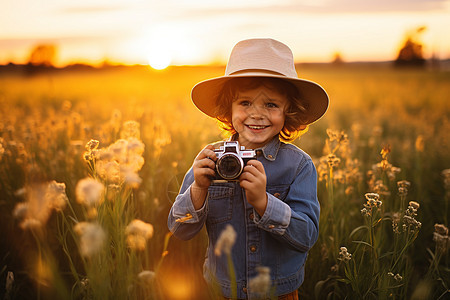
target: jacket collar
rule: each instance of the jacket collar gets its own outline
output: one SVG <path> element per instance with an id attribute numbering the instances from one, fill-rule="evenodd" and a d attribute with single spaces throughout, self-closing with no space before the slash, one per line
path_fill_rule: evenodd
<path id="1" fill-rule="evenodd" d="M 261 148 L 253 149 L 255 150 L 257 154 L 262 153 L 266 159 L 270 161 L 274 161 L 276 158 L 279 149 L 281 145 L 281 143 L 277 134 L 273 139 Z M 236 133 L 231 136 L 229 140 L 233 141 L 237 141 L 238 139 L 238 133 Z"/>

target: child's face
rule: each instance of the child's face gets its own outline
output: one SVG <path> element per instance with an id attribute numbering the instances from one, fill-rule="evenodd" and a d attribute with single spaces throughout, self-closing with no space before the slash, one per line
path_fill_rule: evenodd
<path id="1" fill-rule="evenodd" d="M 287 97 L 274 90 L 262 86 L 251 90 L 239 92 L 237 99 L 232 102 L 232 124 L 234 128 L 239 134 L 239 143 L 249 149 L 254 149 L 262 147 L 281 131 L 284 126 L 285 118 L 285 113 L 288 103 Z"/>

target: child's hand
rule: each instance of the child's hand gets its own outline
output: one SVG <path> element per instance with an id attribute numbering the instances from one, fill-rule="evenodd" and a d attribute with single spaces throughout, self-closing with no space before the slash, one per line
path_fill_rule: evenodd
<path id="1" fill-rule="evenodd" d="M 261 162 L 254 160 L 250 160 L 244 168 L 243 172 L 239 178 L 240 182 L 240 186 L 245 189 L 246 194 L 247 202 L 253 206 L 258 214 L 261 216 L 264 214 L 267 205 L 266 184 L 267 180 L 264 168 Z"/>
<path id="2" fill-rule="evenodd" d="M 215 176 L 215 162 L 217 158 L 212 145 L 208 145 L 203 149 L 201 150 L 195 159 L 193 164 L 194 182 L 194 187 L 202 189 L 206 189 L 210 186 L 211 182 L 211 178 Z"/>
<path id="3" fill-rule="evenodd" d="M 207 195 L 208 188 L 211 183 L 211 179 L 215 174 L 215 162 L 217 158 L 212 145 L 207 145 L 196 157 L 193 164 L 194 182 L 191 186 L 191 198 L 193 205 L 196 210 L 200 209 L 203 205 Z"/>

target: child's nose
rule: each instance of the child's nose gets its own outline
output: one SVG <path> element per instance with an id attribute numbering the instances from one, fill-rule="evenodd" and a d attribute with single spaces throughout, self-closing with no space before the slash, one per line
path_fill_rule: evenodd
<path id="1" fill-rule="evenodd" d="M 252 105 L 250 110 L 249 113 L 250 117 L 254 119 L 259 119 L 263 118 L 264 114 L 264 108 L 258 105 Z"/>
<path id="2" fill-rule="evenodd" d="M 262 115 L 256 114 L 252 114 L 251 113 L 250 118 L 257 120 L 260 120 L 264 118 Z"/>

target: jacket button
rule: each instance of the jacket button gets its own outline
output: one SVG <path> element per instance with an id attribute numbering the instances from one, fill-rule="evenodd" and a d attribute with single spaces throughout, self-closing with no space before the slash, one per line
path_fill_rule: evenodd
<path id="1" fill-rule="evenodd" d="M 250 247 L 250 251 L 252 252 L 256 252 L 257 248 L 255 245 L 251 245 Z"/>
<path id="2" fill-rule="evenodd" d="M 244 288 L 242 289 L 244 293 L 247 293 L 247 288 L 246 287 L 242 287 Z"/>
<path id="3" fill-rule="evenodd" d="M 267 228 L 272 229 L 276 227 L 272 224 L 267 226 L 269 227 Z"/>
<path id="4" fill-rule="evenodd" d="M 249 219 L 252 220 L 254 220 L 254 214 L 252 213 L 249 214 Z"/>
<path id="5" fill-rule="evenodd" d="M 269 155 L 266 156 L 270 159 L 273 159 L 273 156 L 269 154 Z"/>
<path id="6" fill-rule="evenodd" d="M 280 193 L 274 193 L 274 195 L 277 199 L 278 198 L 280 197 Z"/>

